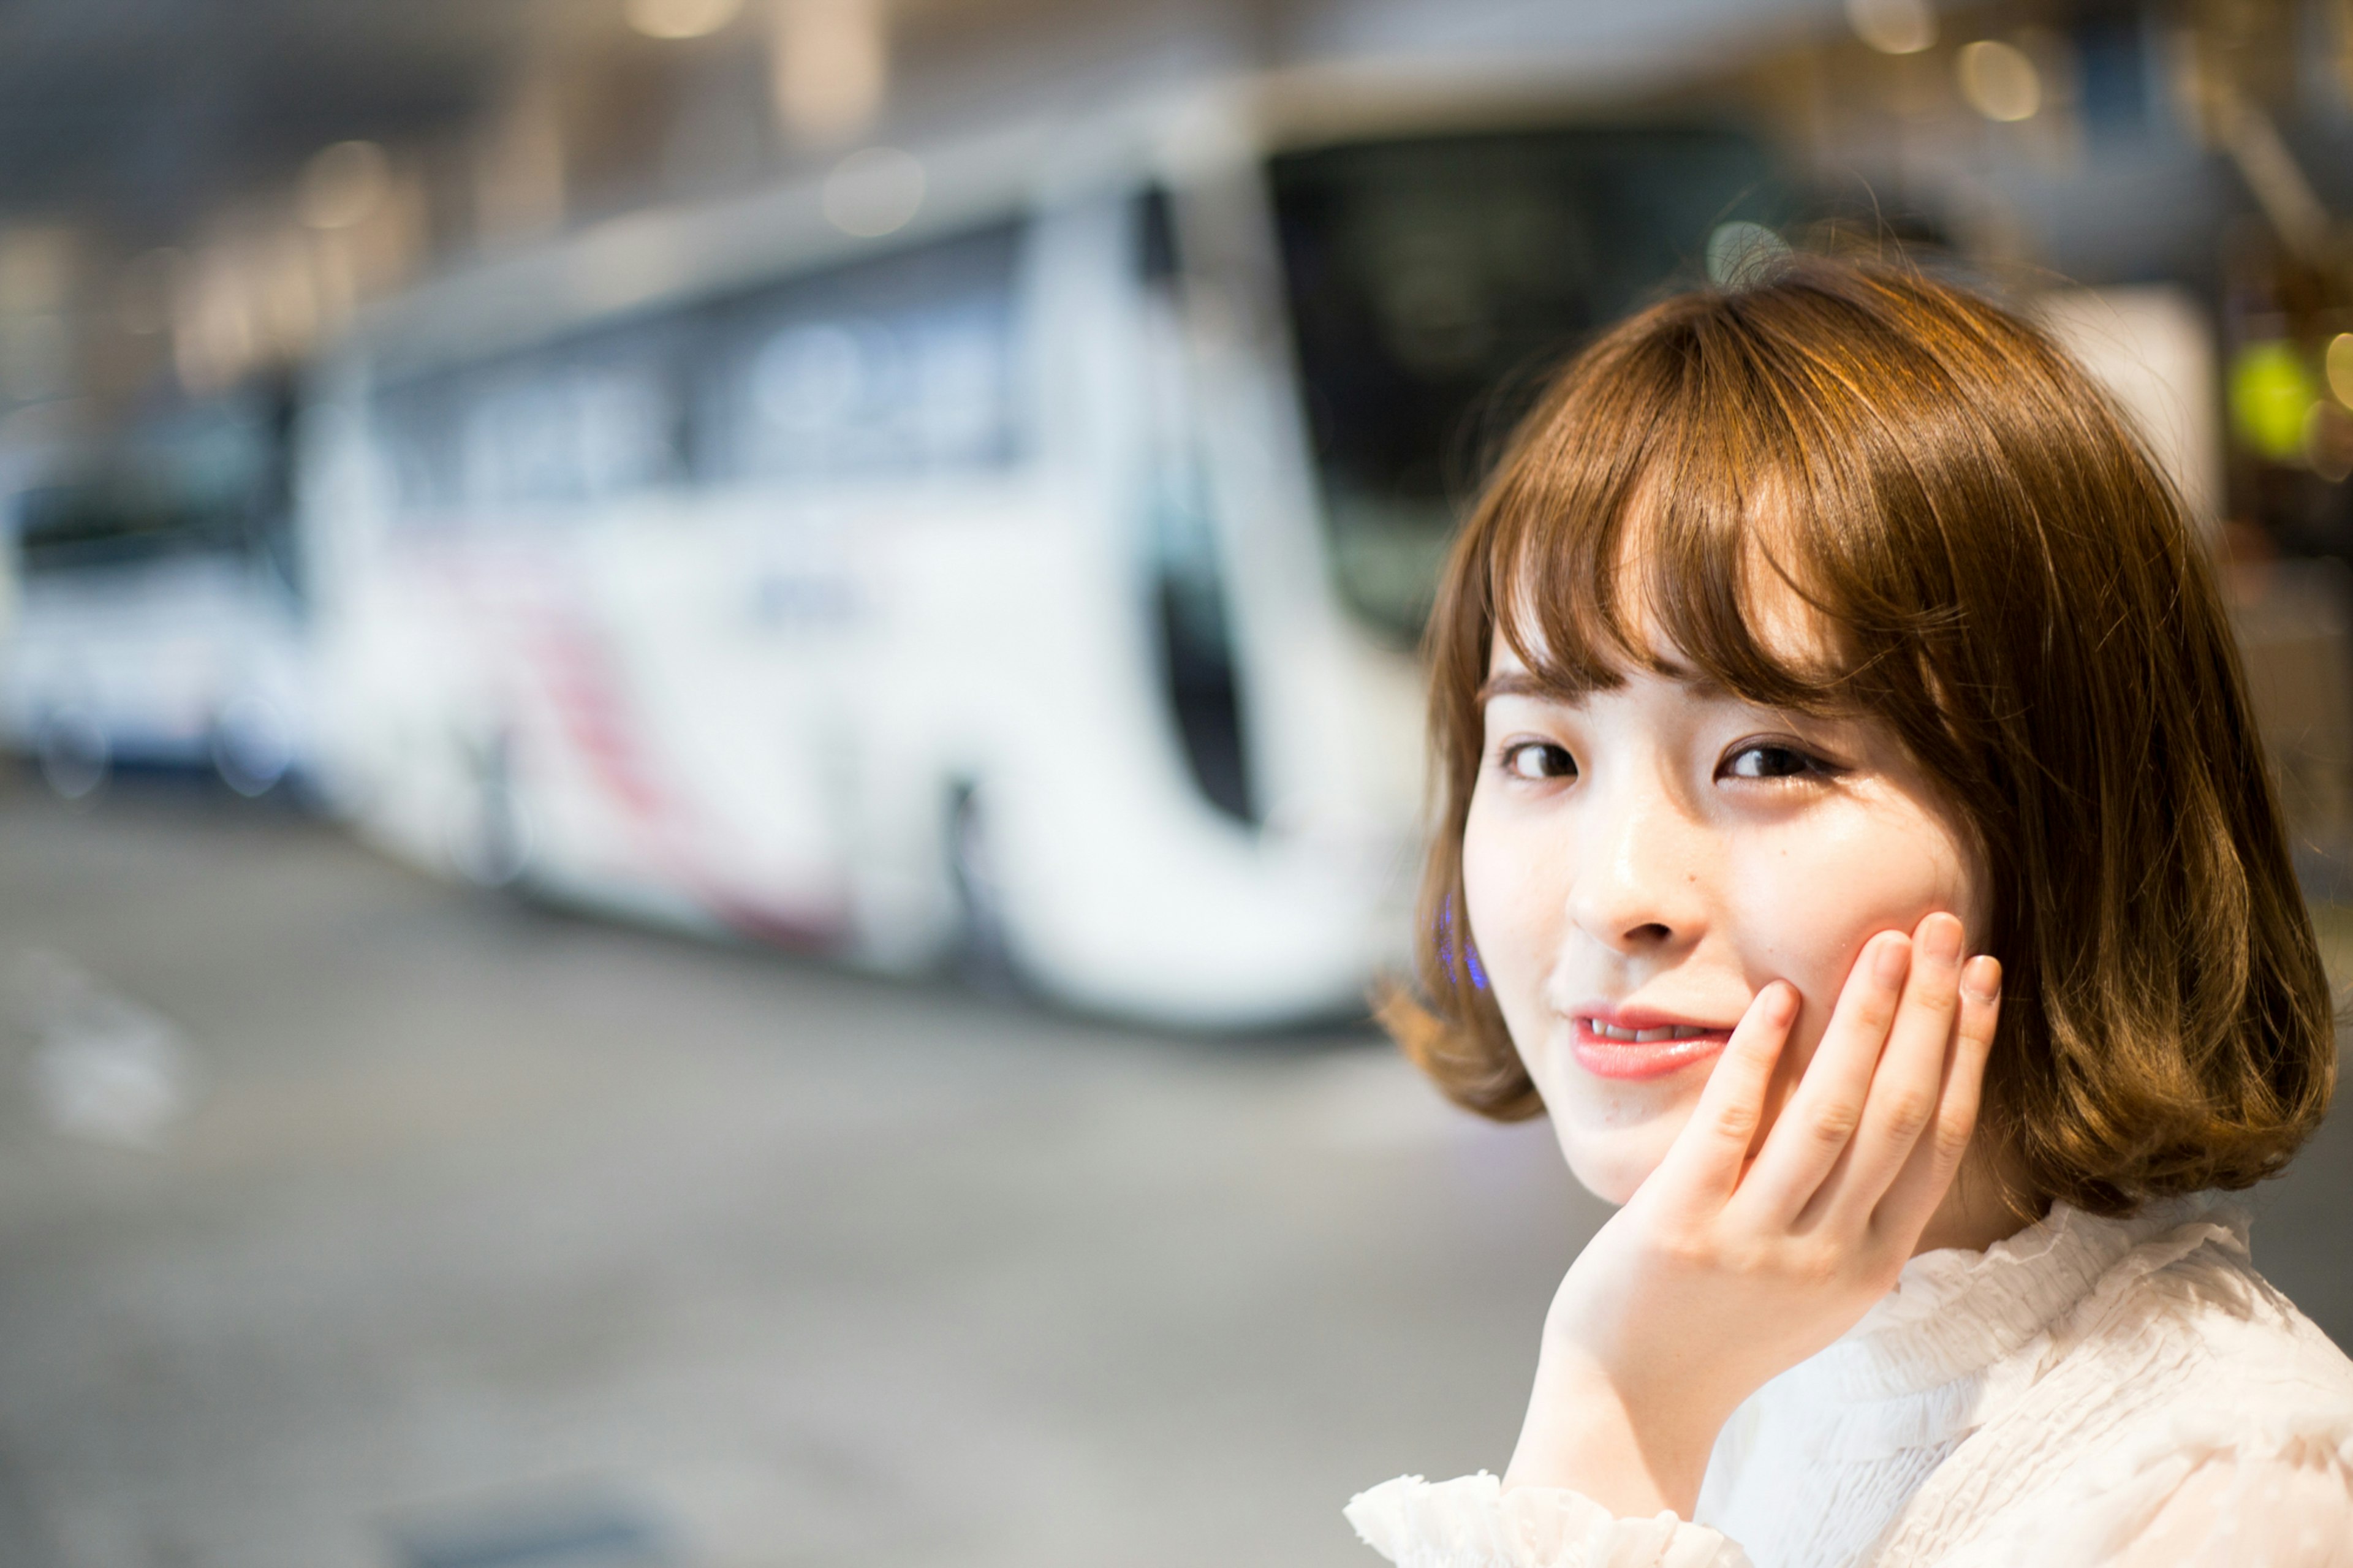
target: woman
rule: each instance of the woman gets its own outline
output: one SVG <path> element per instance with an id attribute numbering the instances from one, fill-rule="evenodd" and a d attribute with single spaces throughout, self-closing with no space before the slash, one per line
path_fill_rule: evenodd
<path id="1" fill-rule="evenodd" d="M 1619 1210 L 1569 1268 L 1547 1316 L 1527 1419 L 1506 1476 L 1387 1482 L 1349 1505 L 1360 1534 L 1409 1568 L 1512 1565 L 2353 1564 L 2353 1364 L 2249 1266 L 2244 1213 L 2221 1197 L 2276 1172 L 2322 1118 L 2334 1078 L 2331 1006 L 2210 565 L 2173 492 L 2087 377 L 2027 324 L 1971 295 L 1888 266 L 1803 258 L 1747 287 L 1670 299 L 1581 354 L 1523 428 L 1457 548 L 1435 617 L 1433 717 L 1445 805 L 1429 870 L 1425 1000 L 1388 1010 L 1404 1048 L 1460 1104 L 1503 1120 L 1548 1112 L 1571 1170 Z"/>

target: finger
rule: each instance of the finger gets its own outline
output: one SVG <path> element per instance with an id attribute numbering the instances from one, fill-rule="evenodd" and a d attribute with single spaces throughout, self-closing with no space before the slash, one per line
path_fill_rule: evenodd
<path id="1" fill-rule="evenodd" d="M 1910 961 L 1911 940 L 1902 932 L 1886 931 L 1867 942 L 1842 988 L 1831 1018 L 1800 1082 L 1778 1115 L 1742 1187 L 1744 1203 L 1755 1205 L 1759 1223 L 1787 1225 L 1797 1219 L 1848 1145 L 1861 1120 L 1872 1076 L 1888 1036 Z"/>
<path id="2" fill-rule="evenodd" d="M 1935 1124 L 1917 1142 L 1881 1201 L 1871 1220 L 1873 1231 L 1909 1253 L 1945 1195 L 1967 1152 L 1981 1105 L 1983 1077 L 1999 1021 L 2001 971 L 1999 962 L 1986 954 L 1971 960 L 1961 973 L 1959 1010 Z"/>
<path id="3" fill-rule="evenodd" d="M 1800 1215 L 1799 1226 L 1822 1218 L 1857 1232 L 1868 1223 L 1889 1186 L 1936 1115 L 1956 1029 L 1964 934 L 1961 922 L 1947 912 L 1926 916 L 1915 934 L 1911 966 L 1887 1042 L 1872 1078 L 1861 1121 L 1845 1154 Z"/>
<path id="4" fill-rule="evenodd" d="M 1799 1012 L 1799 997 L 1793 985 L 1777 980 L 1761 990 L 1739 1020 L 1706 1082 L 1695 1108 L 1659 1167 L 1669 1182 L 1694 1198 L 1719 1204 L 1737 1184 L 1749 1158 L 1776 1063 Z"/>

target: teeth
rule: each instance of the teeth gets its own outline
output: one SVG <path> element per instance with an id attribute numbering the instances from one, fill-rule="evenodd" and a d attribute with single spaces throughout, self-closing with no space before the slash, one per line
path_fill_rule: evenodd
<path id="1" fill-rule="evenodd" d="M 1676 1026 L 1638 1030 L 1618 1027 L 1595 1019 L 1586 1019 L 1586 1023 L 1595 1035 L 1605 1040 L 1625 1043 L 1656 1043 L 1695 1038 L 1709 1033 L 1704 1027 L 1694 1026 Z"/>

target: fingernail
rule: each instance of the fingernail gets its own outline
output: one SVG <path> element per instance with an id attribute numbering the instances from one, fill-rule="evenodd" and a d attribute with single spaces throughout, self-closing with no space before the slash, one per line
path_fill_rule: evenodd
<path id="1" fill-rule="evenodd" d="M 1964 968 L 1960 981 L 1960 989 L 1972 999 L 1983 1003 L 1989 1003 L 1999 999 L 2001 979 L 2001 967 L 1999 962 L 1989 955 L 1978 955 Z"/>
<path id="2" fill-rule="evenodd" d="M 1900 983 L 1905 974 L 1910 956 L 1910 942 L 1900 935 L 1883 939 L 1878 952 L 1873 958 L 1873 976 L 1883 984 L 1892 986 Z"/>
<path id="3" fill-rule="evenodd" d="M 1948 915 L 1932 915 L 1924 924 L 1918 940 L 1922 954 L 1940 966 L 1958 963 L 1961 954 L 1963 932 L 1959 920 Z"/>

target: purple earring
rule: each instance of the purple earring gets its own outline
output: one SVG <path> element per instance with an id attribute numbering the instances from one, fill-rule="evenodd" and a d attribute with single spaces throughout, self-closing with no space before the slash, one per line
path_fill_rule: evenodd
<path id="1" fill-rule="evenodd" d="M 1450 980 L 1460 978 L 1456 962 L 1458 945 L 1454 934 L 1454 901 L 1451 895 L 1440 912 L 1439 930 L 1435 934 L 1440 961 Z M 1475 989 L 1487 989 L 1487 977 L 1474 944 L 1466 938 L 1459 943 L 1463 967 Z"/>

